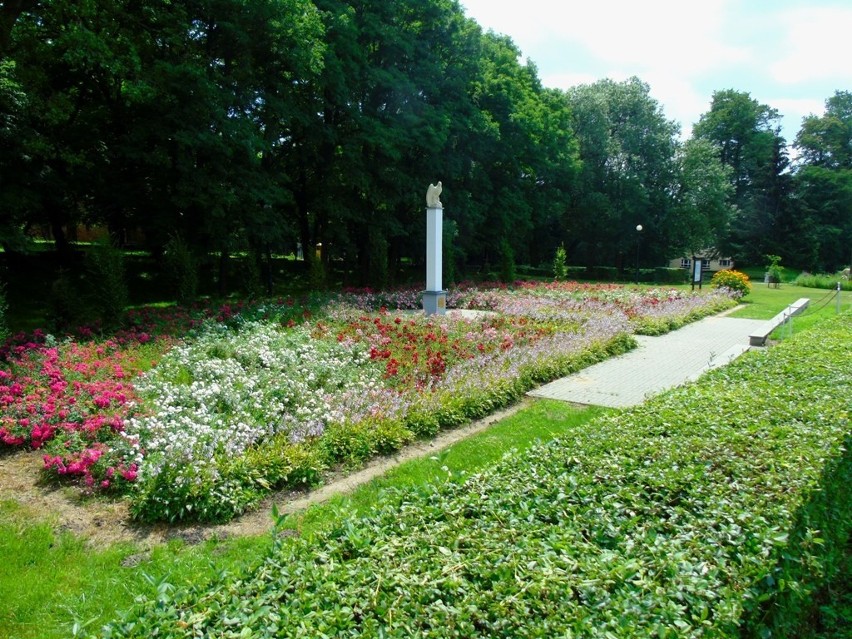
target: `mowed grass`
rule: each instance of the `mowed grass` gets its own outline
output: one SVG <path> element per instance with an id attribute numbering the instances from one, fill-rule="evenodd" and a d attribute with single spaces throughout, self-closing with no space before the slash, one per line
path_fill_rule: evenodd
<path id="1" fill-rule="evenodd" d="M 7 639 L 63 638 L 73 636 L 74 626 L 96 628 L 129 607 L 138 594 L 152 595 L 163 582 L 176 586 L 206 582 L 222 571 L 239 572 L 257 563 L 270 547 L 271 535 L 208 541 L 193 547 L 178 539 L 148 550 L 132 542 L 97 548 L 57 526 L 55 518 L 12 501 L 0 502 L 0 558 L 0 637 Z M 483 432 L 423 458 L 411 460 L 346 495 L 339 496 L 299 514 L 288 517 L 283 525 L 307 536 L 351 514 L 367 512 L 382 491 L 437 482 L 460 481 L 513 450 L 524 450 L 537 441 L 546 441 L 563 434 L 605 412 L 607 409 L 577 407 L 554 401 L 535 401 Z"/>
<path id="2" fill-rule="evenodd" d="M 790 304 L 802 298 L 808 298 L 810 302 L 808 308 L 792 320 L 792 329 L 793 333 L 809 328 L 819 321 L 837 313 L 837 292 L 828 290 L 803 287 L 783 282 L 778 288 L 769 287 L 761 282 L 752 282 L 752 291 L 742 300 L 743 308 L 734 312 L 730 316 L 751 319 L 771 319 Z M 848 310 L 852 305 L 852 291 L 840 291 L 840 311 Z M 783 339 L 789 335 L 789 327 L 780 327 L 773 332 L 772 339 Z"/>
<path id="3" fill-rule="evenodd" d="M 124 543 L 98 547 L 58 527 L 54 518 L 12 501 L 0 502 L 0 602 L 0 637 L 7 639 L 63 638 L 73 636 L 75 622 L 81 628 L 93 624 L 100 624 L 130 606 L 137 595 L 155 593 L 158 584 L 164 581 L 178 585 L 207 580 L 222 570 L 235 571 L 261 557 L 271 542 L 265 538 L 210 541 L 191 547 L 178 539 L 146 551 L 136 544 Z"/>

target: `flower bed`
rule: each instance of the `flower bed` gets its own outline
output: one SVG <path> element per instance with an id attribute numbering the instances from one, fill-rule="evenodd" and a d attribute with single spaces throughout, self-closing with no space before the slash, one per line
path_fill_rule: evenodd
<path id="1" fill-rule="evenodd" d="M 7 353 L 8 367 L 0 370 L 0 403 L 5 409 L 0 431 L 3 446 L 45 447 L 45 470 L 65 476 L 79 476 L 88 488 L 113 489 L 133 484 L 131 509 L 135 517 L 146 520 L 225 520 L 245 510 L 275 487 L 317 483 L 324 470 L 337 464 L 357 464 L 374 455 L 393 452 L 417 437 L 432 437 L 439 429 L 456 426 L 510 404 L 533 387 L 633 346 L 631 335 L 654 311 L 667 326 L 713 312 L 732 300 L 720 295 L 697 295 L 562 283 L 544 286 L 520 285 L 514 289 L 462 287 L 450 295 L 453 307 L 486 311 L 429 318 L 371 306 L 394 299 L 400 306 L 413 304 L 418 295 L 411 289 L 390 294 L 351 291 L 324 303 L 318 298 L 207 308 L 137 311 L 129 318 L 129 327 L 107 342 L 60 342 L 42 335 L 34 342 L 15 342 Z M 182 342 L 172 337 L 190 331 Z"/>
<path id="2" fill-rule="evenodd" d="M 387 494 L 370 517 L 346 520 L 310 539 L 279 539 L 266 560 L 244 573 L 177 591 L 162 583 L 157 594 L 99 633 L 103 638 L 219 636 L 284 637 L 340 636 L 431 637 L 719 637 L 796 636 L 815 604 L 813 592 L 836 574 L 852 522 L 847 492 L 852 478 L 849 449 L 848 401 L 838 404 L 834 398 L 852 395 L 851 346 L 852 316 L 846 314 L 764 353 L 754 354 L 631 410 L 576 428 L 570 435 L 513 456 L 466 481 Z"/>
<path id="3" fill-rule="evenodd" d="M 337 306 L 322 320 L 283 331 L 269 324 L 246 323 L 235 333 L 214 324 L 191 343 L 175 349 L 136 386 L 155 412 L 130 422 L 128 433 L 137 438 L 145 454 L 137 461 L 141 467 L 140 491 L 134 495 L 133 513 L 144 520 L 197 518 L 222 521 L 239 513 L 266 494 L 271 486 L 317 481 L 322 470 L 336 463 L 358 463 L 374 455 L 393 452 L 418 436 L 433 436 L 440 428 L 456 426 L 513 402 L 536 384 L 631 347 L 626 320 L 575 317 L 570 323 L 541 325 L 522 317 L 484 316 L 472 319 L 454 315 L 431 319 L 381 312 L 371 315 Z"/>
<path id="4" fill-rule="evenodd" d="M 70 342 L 58 345 L 30 342 L 24 345 L 18 358 L 13 360 L 8 371 L 0 369 L 0 440 L 7 446 L 23 446 L 45 449 L 45 467 L 60 475 L 82 478 L 86 486 L 107 488 L 136 479 L 137 465 L 128 459 L 129 450 L 120 444 L 122 431 L 136 393 L 133 383 L 133 376 L 154 364 L 171 343 L 164 339 L 123 348 L 115 341 L 81 344 Z"/>

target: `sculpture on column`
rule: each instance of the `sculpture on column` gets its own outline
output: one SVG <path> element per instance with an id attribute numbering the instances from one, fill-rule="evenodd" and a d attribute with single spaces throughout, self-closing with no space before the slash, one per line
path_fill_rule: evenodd
<path id="1" fill-rule="evenodd" d="M 426 219 L 426 289 L 423 294 L 423 303 L 425 314 L 430 315 L 437 314 L 442 315 L 446 313 L 446 292 L 442 287 L 442 227 L 443 207 L 439 197 L 442 190 L 442 184 L 439 180 L 436 184 L 430 184 L 427 190 L 426 198 L 427 202 Z"/>
<path id="2" fill-rule="evenodd" d="M 438 180 L 437 184 L 430 184 L 427 190 L 426 197 L 427 208 L 443 208 L 439 198 L 442 191 L 442 182 Z"/>

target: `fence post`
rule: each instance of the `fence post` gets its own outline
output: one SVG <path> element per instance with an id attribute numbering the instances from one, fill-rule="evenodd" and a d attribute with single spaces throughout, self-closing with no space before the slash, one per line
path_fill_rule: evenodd
<path id="1" fill-rule="evenodd" d="M 836 288 L 836 314 L 840 314 L 841 310 L 841 283 L 837 281 Z"/>

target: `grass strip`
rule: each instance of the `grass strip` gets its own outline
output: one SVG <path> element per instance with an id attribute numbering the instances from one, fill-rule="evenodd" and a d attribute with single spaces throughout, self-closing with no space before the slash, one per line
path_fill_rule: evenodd
<path id="1" fill-rule="evenodd" d="M 843 493 L 852 478 L 848 448 L 852 316 L 845 314 L 764 353 L 751 355 L 635 409 L 576 427 L 559 439 L 510 456 L 465 481 L 387 492 L 370 516 L 344 520 L 310 538 L 282 539 L 255 570 L 181 591 L 164 584 L 123 619 L 102 629 L 101 637 L 317 637 L 321 636 L 418 637 L 692 637 L 793 636 L 811 613 L 814 592 L 837 572 L 852 517 Z"/>

